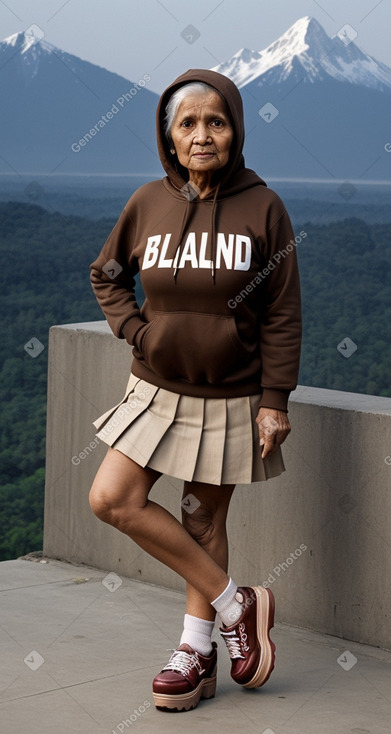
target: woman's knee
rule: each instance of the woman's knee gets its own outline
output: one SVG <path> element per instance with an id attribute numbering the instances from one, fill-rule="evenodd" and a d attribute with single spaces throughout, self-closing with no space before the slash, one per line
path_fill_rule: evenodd
<path id="1" fill-rule="evenodd" d="M 147 505 L 149 490 L 160 474 L 142 468 L 119 452 L 110 449 L 96 476 L 89 494 L 89 501 L 91 509 L 98 518 L 120 529 L 128 528 L 131 523 L 136 522 L 138 511 L 143 509 Z"/>
<path id="2" fill-rule="evenodd" d="M 94 483 L 90 489 L 89 498 L 89 502 L 92 512 L 100 519 L 106 522 L 110 522 L 115 505 L 113 498 L 102 486 L 98 486 Z"/>
<path id="3" fill-rule="evenodd" d="M 94 487 L 94 484 L 90 490 L 89 499 L 90 507 L 94 513 L 100 520 L 113 526 L 119 530 L 129 535 L 136 529 L 140 523 L 142 510 L 146 507 L 148 500 L 146 496 L 142 496 L 140 492 L 137 492 L 137 488 L 130 489 L 126 499 L 121 492 L 118 492 L 112 489 L 109 491 L 102 487 Z"/>

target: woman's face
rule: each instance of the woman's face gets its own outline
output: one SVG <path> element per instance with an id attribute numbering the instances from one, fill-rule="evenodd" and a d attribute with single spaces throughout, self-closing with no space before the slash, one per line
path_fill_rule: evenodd
<path id="1" fill-rule="evenodd" d="M 233 129 L 229 119 L 224 101 L 218 93 L 210 91 L 204 94 L 189 94 L 180 104 L 171 128 L 171 137 L 179 163 L 190 171 L 199 173 L 216 170 L 228 164 L 230 148 L 233 138 Z"/>

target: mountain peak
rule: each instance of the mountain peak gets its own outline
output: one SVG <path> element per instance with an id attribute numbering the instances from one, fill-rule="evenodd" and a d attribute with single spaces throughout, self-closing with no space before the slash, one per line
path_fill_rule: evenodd
<path id="1" fill-rule="evenodd" d="M 42 42 L 44 35 L 40 28 L 34 25 L 29 27 L 26 31 L 22 31 L 14 34 L 4 39 L 3 43 L 7 46 L 12 47 L 21 54 L 25 54 L 29 50 L 38 43 Z M 45 41 L 43 44 L 48 50 L 53 47 Z"/>
<path id="2" fill-rule="evenodd" d="M 325 54 L 329 52 L 329 45 L 331 41 L 318 21 L 310 16 L 304 16 L 297 21 L 282 35 L 261 52 L 247 49 L 241 49 L 228 61 L 213 68 L 229 77 L 240 87 L 244 86 L 274 67 L 281 67 L 285 73 L 290 71 L 294 57 L 305 55 L 312 46 L 318 49 L 322 46 L 326 47 Z"/>
<path id="3" fill-rule="evenodd" d="M 264 83 L 282 84 L 290 79 L 295 83 L 303 81 L 310 83 L 324 80 L 330 77 L 340 82 L 345 82 L 385 91 L 391 89 L 391 70 L 360 50 L 354 43 L 355 31 L 348 26 L 341 28 L 333 38 L 329 37 L 319 22 L 311 16 L 303 16 L 275 41 L 262 51 L 251 51 L 243 49 L 226 62 L 213 69 L 230 77 L 240 88 L 254 81 L 260 86 Z"/>
<path id="4" fill-rule="evenodd" d="M 285 75 L 291 72 L 294 58 L 298 57 L 303 60 L 303 65 L 308 68 L 308 62 L 309 60 L 314 64 L 323 57 L 328 55 L 332 49 L 333 43 L 324 30 L 318 21 L 310 16 L 305 16 L 293 24 L 289 29 L 274 42 L 267 47 L 261 54 L 265 71 L 274 66 L 281 66 Z"/>
<path id="5" fill-rule="evenodd" d="M 294 55 L 299 54 L 306 50 L 314 43 L 326 43 L 330 40 L 323 28 L 317 20 L 310 16 L 304 16 L 297 21 L 276 41 L 267 47 L 266 51 L 270 52 L 275 48 L 281 46 L 285 46 L 289 47 L 290 53 Z"/>
<path id="6" fill-rule="evenodd" d="M 23 74 L 28 70 L 28 74 L 32 77 L 37 76 L 40 60 L 52 54 L 56 47 L 44 40 L 44 34 L 41 28 L 33 23 L 27 30 L 10 35 L 0 43 L 0 52 L 1 58 L 7 61 L 14 56 L 20 65 Z"/>
<path id="7" fill-rule="evenodd" d="M 309 32 L 315 32 L 325 34 L 324 30 L 320 23 L 312 16 L 304 16 L 299 19 L 288 29 L 287 33 L 294 33 L 306 35 Z"/>

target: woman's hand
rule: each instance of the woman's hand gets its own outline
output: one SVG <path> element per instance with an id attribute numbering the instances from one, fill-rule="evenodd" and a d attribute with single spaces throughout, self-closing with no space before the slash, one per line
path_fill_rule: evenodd
<path id="1" fill-rule="evenodd" d="M 260 407 L 256 421 L 258 426 L 260 445 L 263 446 L 262 458 L 275 453 L 277 447 L 283 443 L 291 430 L 291 428 L 287 413 L 283 411 L 275 409 Z"/>

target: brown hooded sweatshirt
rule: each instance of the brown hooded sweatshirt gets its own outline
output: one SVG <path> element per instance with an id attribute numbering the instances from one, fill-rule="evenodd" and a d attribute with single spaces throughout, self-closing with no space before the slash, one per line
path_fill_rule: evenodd
<path id="1" fill-rule="evenodd" d="M 134 375 L 159 387 L 184 395 L 214 398 L 261 394 L 260 406 L 286 410 L 290 391 L 296 387 L 298 373 L 301 329 L 300 294 L 295 241 L 289 217 L 281 200 L 253 170 L 245 168 L 243 156 L 244 126 L 241 96 L 235 84 L 223 75 L 207 70 L 190 70 L 178 78 L 162 95 L 157 110 L 157 139 L 160 158 L 168 177 L 145 184 L 133 194 L 95 262 L 91 266 L 91 280 L 95 295 L 114 334 L 133 345 L 132 371 Z M 193 81 L 204 81 L 220 92 L 225 99 L 235 131 L 228 164 L 217 173 L 216 187 L 209 197 L 200 200 L 187 185 L 188 172 L 175 161 L 164 133 L 163 122 L 168 99 L 178 87 Z M 140 310 L 135 298 L 134 276 L 139 271 L 146 298 Z"/>

